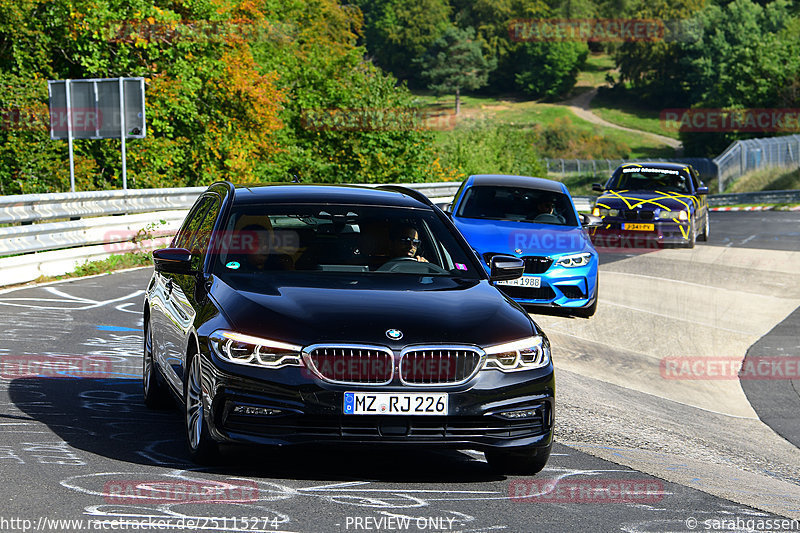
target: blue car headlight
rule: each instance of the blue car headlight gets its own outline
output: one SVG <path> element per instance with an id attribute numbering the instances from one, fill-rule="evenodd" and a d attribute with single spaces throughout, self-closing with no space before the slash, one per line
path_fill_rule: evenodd
<path id="1" fill-rule="evenodd" d="M 556 265 L 562 267 L 571 268 L 584 266 L 590 263 L 592 255 L 591 253 L 580 253 L 578 254 L 573 254 L 560 257 L 556 262 Z"/>
<path id="2" fill-rule="evenodd" d="M 303 366 L 301 351 L 302 347 L 268 339 L 261 338 L 224 330 L 217 330 L 209 336 L 209 343 L 216 354 L 226 361 L 238 364 L 277 369 L 289 366 Z"/>
<path id="3" fill-rule="evenodd" d="M 483 369 L 496 369 L 506 372 L 520 371 L 540 368 L 548 365 L 550 361 L 550 346 L 541 335 L 485 348 L 486 358 Z"/>

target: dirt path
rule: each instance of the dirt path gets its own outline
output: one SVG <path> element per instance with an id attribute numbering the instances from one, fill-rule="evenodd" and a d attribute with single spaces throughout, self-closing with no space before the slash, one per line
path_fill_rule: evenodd
<path id="1" fill-rule="evenodd" d="M 657 140 L 675 149 L 678 156 L 682 151 L 682 145 L 680 141 L 672 138 L 652 133 L 625 127 L 609 122 L 592 113 L 590 109 L 590 103 L 597 93 L 597 88 L 594 88 L 589 91 L 561 103 L 582 119 L 598 125 L 641 134 Z"/>

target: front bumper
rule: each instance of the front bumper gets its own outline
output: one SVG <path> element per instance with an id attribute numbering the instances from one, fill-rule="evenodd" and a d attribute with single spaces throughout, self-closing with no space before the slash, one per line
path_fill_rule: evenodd
<path id="1" fill-rule="evenodd" d="M 497 288 L 517 302 L 526 305 L 530 305 L 569 308 L 583 308 L 588 307 L 596 300 L 597 286 L 597 264 L 594 260 L 590 265 L 574 268 L 552 267 L 546 272 L 542 274 L 525 274 L 524 277 L 541 277 L 541 286 L 538 288 L 522 287 L 506 285 L 496 285 Z"/>
<path id="2" fill-rule="evenodd" d="M 304 368 L 292 367 L 276 370 L 242 367 L 221 361 L 211 353 L 205 352 L 202 361 L 206 421 L 211 435 L 217 441 L 285 446 L 310 444 L 385 445 L 485 449 L 527 446 L 547 446 L 552 443 L 555 384 L 552 363 L 541 369 L 510 373 L 494 370 L 482 371 L 468 383 L 458 386 L 405 387 L 392 385 L 380 386 L 334 385 L 316 378 Z M 449 412 L 447 416 L 411 416 L 343 415 L 344 391 L 391 392 L 447 392 L 449 396 Z M 502 418 L 498 412 L 523 409 L 536 409 L 536 416 L 518 419 Z M 269 409 L 270 415 L 233 412 L 237 405 Z"/>
<path id="3" fill-rule="evenodd" d="M 641 224 L 649 224 L 653 226 L 653 230 L 629 230 L 623 229 L 623 224 L 631 224 L 627 221 L 615 220 L 605 216 L 602 226 L 589 233 L 596 249 L 604 251 L 639 249 L 659 249 L 668 244 L 675 245 L 687 244 L 690 239 L 691 226 L 689 222 L 677 222 L 670 220 L 641 222 Z"/>

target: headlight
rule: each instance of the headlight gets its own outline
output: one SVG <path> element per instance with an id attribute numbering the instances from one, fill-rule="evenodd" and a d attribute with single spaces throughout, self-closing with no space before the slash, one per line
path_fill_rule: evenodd
<path id="1" fill-rule="evenodd" d="M 556 265 L 558 266 L 570 268 L 584 266 L 590 262 L 591 258 L 591 253 L 582 253 L 580 254 L 575 254 L 561 257 L 556 261 Z"/>
<path id="2" fill-rule="evenodd" d="M 487 356 L 483 369 L 498 369 L 505 372 L 519 371 L 540 368 L 550 364 L 550 345 L 541 335 L 490 347 L 485 349 Z"/>
<path id="3" fill-rule="evenodd" d="M 291 366 L 303 366 L 301 355 L 301 347 L 273 340 L 255 337 L 225 330 L 217 330 L 209 336 L 209 341 L 214 352 L 223 359 L 232 363 L 276 369 Z"/>
<path id="4" fill-rule="evenodd" d="M 613 209 L 599 208 L 595 207 L 592 212 L 593 216 L 597 216 L 602 217 L 608 216 L 617 217 L 619 214 L 619 209 Z"/>
<path id="5" fill-rule="evenodd" d="M 682 221 L 688 221 L 688 212 L 684 210 L 679 211 L 661 211 L 657 214 L 659 219 L 678 219 Z"/>

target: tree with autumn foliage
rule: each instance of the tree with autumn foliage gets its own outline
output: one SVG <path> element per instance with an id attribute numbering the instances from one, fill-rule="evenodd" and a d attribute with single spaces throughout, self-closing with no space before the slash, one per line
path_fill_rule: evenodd
<path id="1" fill-rule="evenodd" d="M 298 174 L 305 181 L 392 181 L 454 178 L 454 172 L 440 168 L 428 141 L 430 134 L 419 128 L 400 127 L 370 131 L 313 130 L 303 126 L 302 115 L 312 109 L 413 108 L 412 95 L 364 59 L 364 50 L 355 45 L 362 20 L 360 10 L 341 6 L 333 0 L 286 1 L 270 0 L 197 0 L 192 2 L 131 0 L 0 0 L 0 194 L 64 191 L 68 186 L 67 142 L 49 140 L 47 125 L 47 80 L 139 76 L 146 78 L 147 137 L 127 142 L 129 186 L 138 188 L 204 185 L 223 178 L 238 182 L 285 181 Z M 79 190 L 120 188 L 121 169 L 118 140 L 80 140 L 75 142 L 76 182 Z"/>

